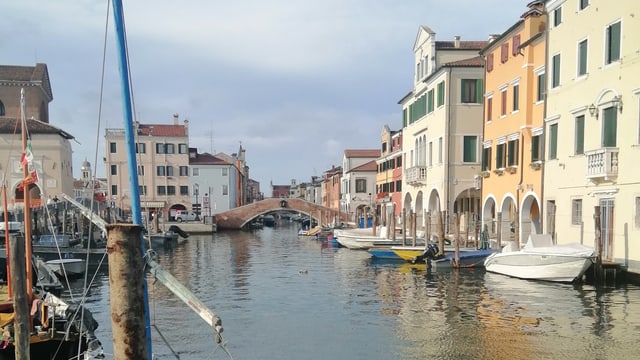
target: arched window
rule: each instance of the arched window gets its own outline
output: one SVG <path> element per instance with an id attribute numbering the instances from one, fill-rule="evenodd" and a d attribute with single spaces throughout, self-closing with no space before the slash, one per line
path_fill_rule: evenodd
<path id="1" fill-rule="evenodd" d="M 5 116 L 5 108 L 3 103 L 0 99 L 0 116 Z"/>

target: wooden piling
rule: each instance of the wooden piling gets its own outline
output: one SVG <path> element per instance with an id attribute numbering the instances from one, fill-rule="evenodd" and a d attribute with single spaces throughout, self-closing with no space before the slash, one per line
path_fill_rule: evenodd
<path id="1" fill-rule="evenodd" d="M 459 258 L 460 260 L 460 214 L 455 212 L 453 221 L 455 226 L 454 235 L 454 261 L 453 266 L 454 268 L 458 268 L 460 263 Z"/>
<path id="2" fill-rule="evenodd" d="M 412 234 L 412 246 L 416 246 L 417 232 L 417 213 L 416 213 L 412 211 L 411 214 Z"/>
<path id="3" fill-rule="evenodd" d="M 468 211 L 464 213 L 464 217 L 465 223 L 464 221 L 465 237 L 465 247 L 469 247 L 469 230 L 470 226 L 469 225 L 469 220 L 470 214 Z"/>
<path id="4" fill-rule="evenodd" d="M 396 226 L 395 207 L 395 203 L 392 203 L 391 209 L 392 209 L 390 217 L 390 228 L 391 238 L 392 240 L 396 240 Z"/>
<path id="5" fill-rule="evenodd" d="M 498 212 L 496 216 L 497 216 L 497 229 L 496 233 L 497 237 L 497 250 L 500 251 L 501 251 L 502 247 L 501 245 L 502 233 L 502 212 Z"/>
<path id="6" fill-rule="evenodd" d="M 437 231 L 439 244 L 439 249 L 441 254 L 445 253 L 444 252 L 444 246 L 445 238 L 443 222 L 444 211 L 441 211 L 437 212 Z"/>
<path id="7" fill-rule="evenodd" d="M 425 228 L 426 226 L 425 233 L 425 247 L 428 246 L 428 242 L 430 241 L 431 237 L 431 216 L 430 212 L 426 211 L 425 214 Z"/>
<path id="8" fill-rule="evenodd" d="M 11 271 L 11 287 L 12 299 L 15 317 L 14 322 L 15 359 L 20 360 L 29 360 L 30 356 L 29 347 L 31 324 L 29 297 L 25 280 L 27 276 L 26 265 L 26 260 L 25 241 L 24 237 L 11 234 L 9 237 L 9 244 L 10 254 L 9 259 Z"/>
<path id="9" fill-rule="evenodd" d="M 596 251 L 595 278 L 596 285 L 601 284 L 601 282 L 604 278 L 603 273 L 603 266 L 602 259 L 603 247 L 601 233 L 601 219 L 600 206 L 595 206 L 593 218 L 594 218 L 594 228 Z"/>
<path id="10" fill-rule="evenodd" d="M 373 214 L 372 219 L 372 229 L 373 236 L 376 236 L 377 234 L 377 223 L 375 214 Z"/>
<path id="11" fill-rule="evenodd" d="M 519 211 L 517 208 L 514 213 L 514 241 L 516 245 L 516 249 L 520 249 L 520 230 Z"/>
<path id="12" fill-rule="evenodd" d="M 406 222 L 406 210 L 404 207 L 402 210 L 402 245 L 406 245 L 406 227 L 407 229 Z"/>
<path id="13" fill-rule="evenodd" d="M 109 270 L 110 305 L 112 326 L 113 345 L 113 359 L 148 359 L 148 354 L 145 324 L 144 274 L 144 268 L 141 243 L 142 239 L 142 226 L 127 224 L 117 224 L 107 226 L 107 247 Z"/>

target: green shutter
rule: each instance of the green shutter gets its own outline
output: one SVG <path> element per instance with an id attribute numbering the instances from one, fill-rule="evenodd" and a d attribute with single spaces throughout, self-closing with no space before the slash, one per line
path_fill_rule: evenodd
<path id="1" fill-rule="evenodd" d="M 439 83 L 437 89 L 437 106 L 441 106 L 444 105 L 444 81 L 443 81 Z"/>
<path id="2" fill-rule="evenodd" d="M 504 167 L 503 164 L 503 160 L 504 144 L 498 144 L 496 148 L 496 169 L 499 169 Z"/>
<path id="3" fill-rule="evenodd" d="M 407 126 L 407 108 L 403 109 L 402 118 L 402 124 L 403 128 Z"/>
<path id="4" fill-rule="evenodd" d="M 557 159 L 557 144 L 558 128 L 558 124 L 554 124 L 550 126 L 549 143 L 549 159 Z"/>
<path id="5" fill-rule="evenodd" d="M 621 29 L 621 24 L 619 21 L 618 23 L 612 24 L 609 29 L 609 63 L 620 59 L 620 51 Z"/>
<path id="6" fill-rule="evenodd" d="M 540 136 L 532 136 L 531 141 L 531 162 L 539 161 L 540 159 Z"/>
<path id="7" fill-rule="evenodd" d="M 576 140 L 575 150 L 575 154 L 583 154 L 584 152 L 584 123 L 585 117 L 586 116 L 582 115 L 576 118 L 576 132 L 575 136 Z"/>
<path id="8" fill-rule="evenodd" d="M 476 103 L 481 104 L 483 103 L 483 91 L 484 89 L 483 84 L 483 80 L 481 79 L 477 79 L 476 84 Z"/>
<path id="9" fill-rule="evenodd" d="M 430 113 L 434 111 L 434 90 L 432 89 L 430 90 L 429 90 L 427 98 L 427 113 Z"/>
<path id="10" fill-rule="evenodd" d="M 615 107 L 611 107 L 604 109 L 603 132 L 603 147 L 616 147 L 617 145 L 616 137 L 617 127 L 617 115 Z"/>
<path id="11" fill-rule="evenodd" d="M 579 52 L 578 50 L 579 57 L 579 75 L 583 75 L 587 73 L 587 55 L 588 45 L 587 40 L 583 40 L 579 45 Z"/>
<path id="12" fill-rule="evenodd" d="M 464 136 L 463 143 L 464 141 L 463 158 L 463 162 L 476 162 L 477 141 L 477 137 L 473 136 Z"/>

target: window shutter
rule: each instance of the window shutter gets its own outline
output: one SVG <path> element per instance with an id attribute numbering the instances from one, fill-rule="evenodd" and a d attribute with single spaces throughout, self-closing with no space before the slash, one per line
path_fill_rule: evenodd
<path id="1" fill-rule="evenodd" d="M 617 124 L 617 116 L 615 107 L 610 107 L 604 110 L 603 131 L 603 147 L 615 147 L 617 142 L 616 140 Z"/>
<path id="2" fill-rule="evenodd" d="M 483 80 L 481 79 L 477 79 L 476 82 L 476 103 L 481 104 L 483 103 L 483 89 L 484 91 L 483 84 Z"/>
<path id="3" fill-rule="evenodd" d="M 612 24 L 610 28 L 610 61 L 612 62 L 620 59 L 620 45 L 621 33 L 620 22 Z"/>
<path id="4" fill-rule="evenodd" d="M 508 60 L 508 47 L 509 47 L 508 43 L 504 43 L 501 47 L 501 62 L 504 63 Z"/>
<path id="5" fill-rule="evenodd" d="M 491 72 L 493 69 L 493 60 L 494 62 L 493 55 L 495 54 L 491 53 L 487 56 L 486 66 L 487 70 L 487 72 Z"/>
<path id="6" fill-rule="evenodd" d="M 512 40 L 512 55 L 516 56 L 519 52 L 520 40 L 520 34 L 516 35 L 515 35 Z"/>

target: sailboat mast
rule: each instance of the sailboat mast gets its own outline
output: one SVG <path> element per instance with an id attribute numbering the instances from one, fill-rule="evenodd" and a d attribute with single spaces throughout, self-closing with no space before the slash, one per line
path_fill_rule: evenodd
<path id="1" fill-rule="evenodd" d="M 23 191 L 24 221 L 24 236 L 25 246 L 26 268 L 26 284 L 28 299 L 31 300 L 32 296 L 32 273 L 31 258 L 32 254 L 31 241 L 32 240 L 31 227 L 30 193 L 29 190 L 30 184 L 24 184 Z M 27 138 L 26 117 L 25 113 L 26 109 L 24 89 L 21 89 L 21 130 L 22 152 L 24 153 L 27 148 Z M 23 165 L 23 179 L 27 179 L 29 175 L 29 165 Z"/>
<path id="2" fill-rule="evenodd" d="M 121 85 L 123 100 L 124 124 L 125 139 L 130 187 L 132 220 L 135 225 L 142 225 L 142 219 L 138 179 L 137 166 L 135 152 L 135 139 L 133 125 L 133 116 L 127 50 L 123 9 L 121 0 L 112 0 L 115 27 L 118 46 L 118 57 L 121 76 Z M 148 358 L 152 360 L 152 345 L 148 296 L 148 288 L 146 278 L 142 273 L 143 279 L 143 284 L 146 337 Z M 140 241 L 142 249 L 142 254 L 146 253 L 144 241 Z"/>

